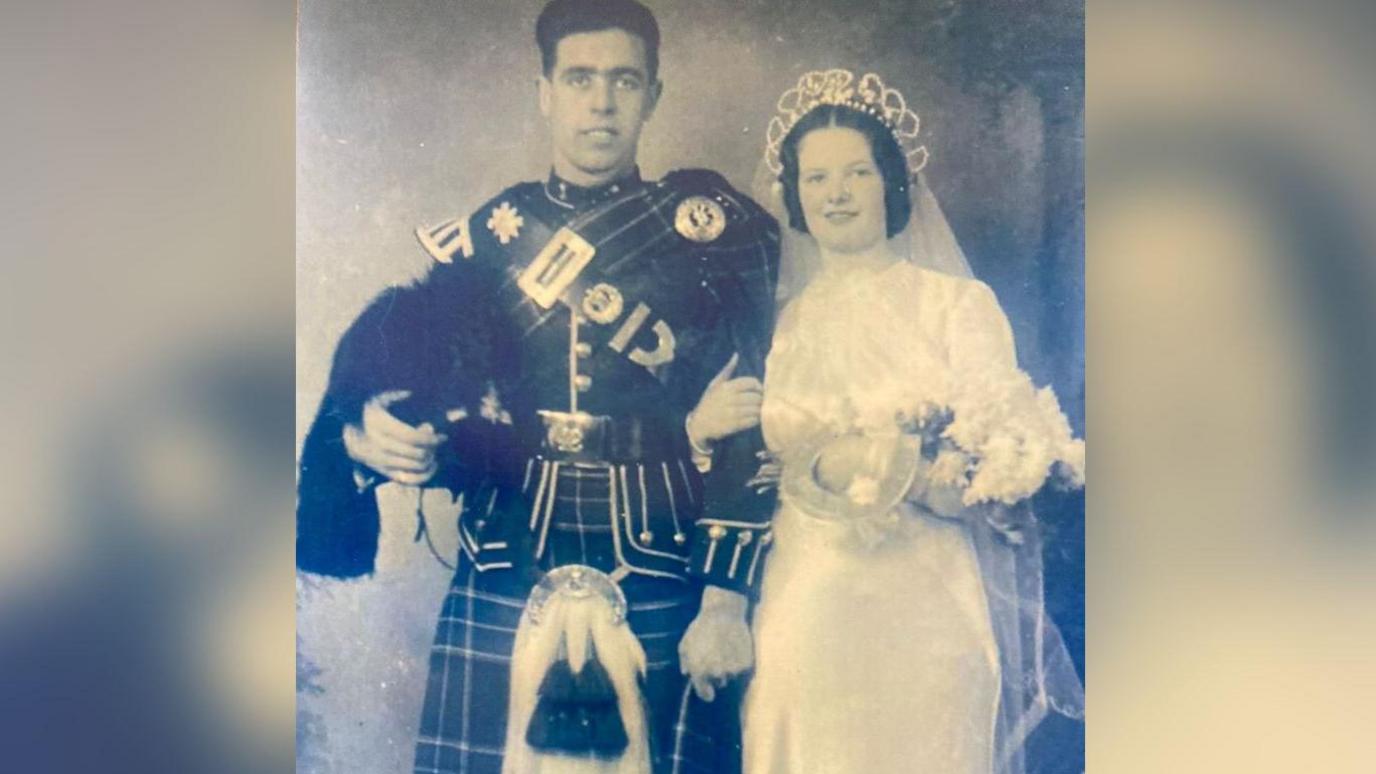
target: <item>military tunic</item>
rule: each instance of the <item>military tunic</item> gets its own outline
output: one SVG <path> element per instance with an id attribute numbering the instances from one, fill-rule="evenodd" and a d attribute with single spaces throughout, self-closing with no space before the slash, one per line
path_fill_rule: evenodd
<path id="1" fill-rule="evenodd" d="M 429 421 L 450 437 L 438 452 L 439 470 L 428 486 L 443 486 L 464 498 L 458 526 L 462 556 L 438 626 L 416 763 L 416 771 L 499 771 L 512 637 L 530 586 L 548 568 L 574 563 L 596 567 L 618 579 L 630 604 L 628 620 L 650 659 L 646 688 L 656 771 L 722 770 L 738 757 L 721 717 L 724 703 L 699 704 L 678 672 L 677 644 L 695 612 L 703 581 L 751 594 L 761 575 L 774 499 L 750 483 L 760 466 L 761 438 L 756 429 L 717 442 L 708 463 L 695 458 L 684 429 L 686 416 L 733 352 L 742 356 L 736 373 L 762 376 L 771 325 L 779 232 L 774 219 L 712 172 L 688 169 L 649 183 L 636 174 L 597 189 L 577 188 L 554 177 L 511 187 L 469 215 L 416 232 L 435 264 L 423 281 L 382 294 L 340 340 L 327 392 L 303 450 L 298 506 L 298 567 L 344 578 L 372 570 L 379 524 L 372 477 L 349 461 L 341 443 L 343 425 L 359 421 L 364 402 L 383 391 L 405 388 L 413 397 L 391 408 L 405 422 Z M 562 274 L 576 278 L 559 299 L 545 284 Z"/>

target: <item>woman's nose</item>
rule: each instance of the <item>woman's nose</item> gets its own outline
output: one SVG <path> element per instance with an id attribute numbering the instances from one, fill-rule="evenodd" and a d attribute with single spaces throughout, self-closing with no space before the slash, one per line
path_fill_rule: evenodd
<path id="1" fill-rule="evenodd" d="M 849 181 L 842 180 L 836 182 L 829 191 L 828 200 L 832 203 L 849 201 L 851 194 L 850 185 Z"/>

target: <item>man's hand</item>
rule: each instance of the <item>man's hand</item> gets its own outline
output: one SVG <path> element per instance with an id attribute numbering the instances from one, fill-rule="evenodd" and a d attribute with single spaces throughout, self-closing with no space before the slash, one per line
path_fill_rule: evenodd
<path id="1" fill-rule="evenodd" d="M 410 391 L 399 390 L 385 392 L 369 400 L 363 409 L 362 426 L 346 425 L 342 434 L 348 457 L 402 484 L 420 487 L 436 473 L 435 450 L 447 437 L 437 434 L 429 423 L 413 427 L 396 418 L 387 410 L 388 406 L 410 396 Z"/>
<path id="2" fill-rule="evenodd" d="M 700 611 L 687 629 L 679 645 L 681 671 L 689 676 L 696 694 L 704 701 L 711 702 L 715 697 L 715 689 L 731 678 L 750 669 L 753 665 L 753 643 L 749 627 L 745 619 L 747 599 L 739 593 L 709 585 L 704 591 Z"/>
<path id="3" fill-rule="evenodd" d="M 706 451 L 716 441 L 759 424 L 763 388 L 760 380 L 753 377 L 731 378 L 739 360 L 739 354 L 733 354 L 721 371 L 710 381 L 699 402 L 689 415 L 686 424 L 689 437 L 695 448 Z"/>

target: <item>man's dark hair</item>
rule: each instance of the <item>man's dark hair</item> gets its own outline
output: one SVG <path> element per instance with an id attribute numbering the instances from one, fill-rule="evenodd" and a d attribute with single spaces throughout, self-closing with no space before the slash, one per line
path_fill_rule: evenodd
<path id="1" fill-rule="evenodd" d="M 859 132 L 866 138 L 883 181 L 886 219 L 886 236 L 891 238 L 903 230 L 909 221 L 912 206 L 909 196 L 910 179 L 905 155 L 888 127 L 877 118 L 860 110 L 840 105 L 822 105 L 809 112 L 794 125 L 781 143 L 780 158 L 782 169 L 780 176 L 790 226 L 803 233 L 808 233 L 799 195 L 799 165 L 798 148 L 802 138 L 815 129 L 831 127 L 851 128 Z"/>
<path id="2" fill-rule="evenodd" d="M 542 11 L 536 23 L 536 40 L 541 52 L 543 72 L 548 78 L 553 72 L 558 41 L 570 35 L 618 28 L 639 37 L 644 44 L 649 80 L 657 80 L 660 31 L 654 16 L 648 8 L 635 0 L 551 0 Z"/>

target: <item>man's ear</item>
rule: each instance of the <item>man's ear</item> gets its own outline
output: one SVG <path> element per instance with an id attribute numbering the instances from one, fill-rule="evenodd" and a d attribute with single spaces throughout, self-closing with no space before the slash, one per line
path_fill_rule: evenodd
<path id="1" fill-rule="evenodd" d="M 537 78 L 537 84 L 538 102 L 541 113 L 544 117 L 548 118 L 550 114 L 552 94 L 551 93 L 552 86 L 547 76 L 542 75 Z"/>
<path id="2" fill-rule="evenodd" d="M 642 121 L 648 121 L 652 116 L 656 108 L 663 91 L 663 81 L 656 79 L 651 85 L 647 91 L 647 98 L 644 106 L 642 110 Z"/>

